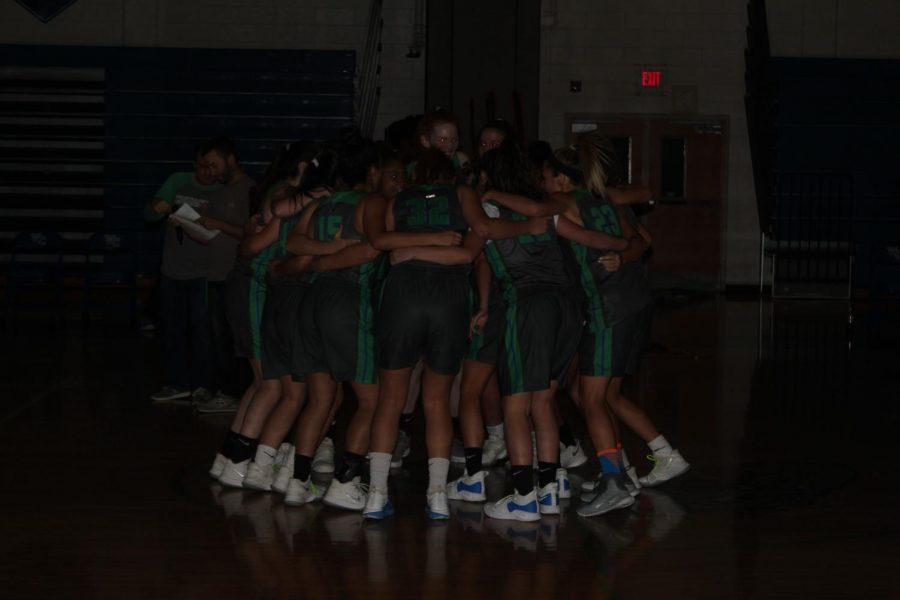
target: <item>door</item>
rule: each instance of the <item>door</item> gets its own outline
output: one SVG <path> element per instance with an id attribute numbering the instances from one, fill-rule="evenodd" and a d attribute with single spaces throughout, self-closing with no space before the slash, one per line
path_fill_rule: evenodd
<path id="1" fill-rule="evenodd" d="M 725 124 L 724 119 L 687 119 L 664 116 L 626 115 L 571 115 L 566 118 L 566 143 L 573 143 L 579 133 L 597 130 L 610 139 L 616 149 L 618 159 L 617 172 L 619 182 L 646 185 L 651 189 L 655 202 L 651 210 L 637 209 L 653 237 L 653 252 L 648 264 L 649 272 L 675 276 L 674 280 L 665 278 L 672 285 L 680 285 L 679 279 L 713 288 L 719 284 L 722 248 L 722 213 L 724 188 Z"/>

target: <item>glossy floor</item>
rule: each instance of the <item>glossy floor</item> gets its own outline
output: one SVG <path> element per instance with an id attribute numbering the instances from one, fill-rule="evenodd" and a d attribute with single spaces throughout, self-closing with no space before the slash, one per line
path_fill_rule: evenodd
<path id="1" fill-rule="evenodd" d="M 661 300 L 654 325 L 653 344 L 630 391 L 693 465 L 685 476 L 640 495 L 634 507 L 598 518 L 582 519 L 573 512 L 578 500 L 566 505 L 562 516 L 530 524 L 486 520 L 478 505 L 454 504 L 451 521 L 429 523 L 424 514 L 425 469 L 421 430 L 414 435 L 414 451 L 405 468 L 391 475 L 396 516 L 382 523 L 363 522 L 360 516 L 320 506 L 287 508 L 273 495 L 224 489 L 205 474 L 230 417 L 197 417 L 189 408 L 150 405 L 148 394 L 158 386 L 158 341 L 128 333 L 123 326 L 94 321 L 86 331 L 76 322 L 56 326 L 25 316 L 5 322 L 0 437 L 4 461 L 0 499 L 0 595 L 4 598 L 382 598 L 900 598 L 896 569 L 900 534 L 898 403 L 900 321 L 891 307 L 860 308 L 850 326 L 845 304 L 769 303 L 708 297 L 670 296 Z M 488 480 L 490 497 L 499 497 L 512 487 L 504 469 L 494 469 Z M 646 447 L 629 434 L 624 444 L 641 471 L 647 470 Z M 571 473 L 575 482 L 594 476 L 591 463 Z"/>

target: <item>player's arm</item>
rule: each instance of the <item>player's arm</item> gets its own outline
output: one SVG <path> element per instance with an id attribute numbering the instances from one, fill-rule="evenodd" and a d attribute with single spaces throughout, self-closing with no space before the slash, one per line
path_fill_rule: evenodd
<path id="1" fill-rule="evenodd" d="M 476 192 L 466 186 L 457 186 L 457 193 L 462 205 L 463 215 L 467 223 L 476 234 L 483 239 L 505 239 L 517 237 L 523 235 L 539 235 L 546 232 L 548 225 L 547 220 L 543 218 L 530 219 L 523 221 L 515 221 L 488 217 Z"/>
<path id="2" fill-rule="evenodd" d="M 492 201 L 518 213 L 527 217 L 549 217 L 560 213 L 565 210 L 565 206 L 558 194 L 554 194 L 542 201 L 537 200 L 516 194 L 495 191 L 493 190 L 485 193 L 482 200 L 485 201 Z"/>
<path id="3" fill-rule="evenodd" d="M 424 246 L 416 246 L 397 249 L 391 252 L 391 263 L 396 264 L 410 260 L 419 260 L 442 265 L 460 265 L 472 263 L 482 250 L 485 240 L 479 236 L 473 231 L 469 231 L 464 237 L 462 245 L 450 247 Z"/>
<path id="4" fill-rule="evenodd" d="M 260 232 L 243 237 L 238 249 L 238 253 L 245 256 L 257 254 L 277 241 L 278 239 L 281 220 L 273 217 Z"/>

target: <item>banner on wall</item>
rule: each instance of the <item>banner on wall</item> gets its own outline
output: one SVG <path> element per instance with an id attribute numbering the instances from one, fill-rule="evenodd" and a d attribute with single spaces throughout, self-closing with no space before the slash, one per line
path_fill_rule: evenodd
<path id="1" fill-rule="evenodd" d="M 75 2 L 77 0 L 17 0 L 15 1 L 44 23 L 48 22 L 54 18 Z"/>

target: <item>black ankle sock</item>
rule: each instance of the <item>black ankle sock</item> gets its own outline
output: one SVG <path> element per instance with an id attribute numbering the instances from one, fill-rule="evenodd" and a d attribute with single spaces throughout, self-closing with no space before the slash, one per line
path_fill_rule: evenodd
<path id="1" fill-rule="evenodd" d="M 221 449 L 221 454 L 230 460 L 232 458 L 235 445 L 239 436 L 239 434 L 229 429 L 224 439 Z"/>
<path id="2" fill-rule="evenodd" d="M 306 481 L 309 479 L 311 472 L 311 467 L 312 457 L 296 454 L 295 453 L 294 472 L 294 478 L 302 481 Z"/>
<path id="3" fill-rule="evenodd" d="M 568 447 L 576 445 L 576 441 L 573 434 L 571 430 L 567 424 L 564 424 L 559 427 L 559 438 L 563 445 Z"/>
<path id="4" fill-rule="evenodd" d="M 482 455 L 483 451 L 481 447 L 464 448 L 465 455 L 466 473 L 471 476 L 478 472 L 482 469 Z"/>
<path id="5" fill-rule="evenodd" d="M 539 461 L 539 486 L 543 487 L 555 481 L 556 479 L 556 472 L 560 464 Z"/>
<path id="6" fill-rule="evenodd" d="M 335 436 L 336 422 L 332 422 L 324 437 L 326 437 L 331 438 L 333 442 L 335 440 Z"/>
<path id="7" fill-rule="evenodd" d="M 414 414 L 414 412 L 400 414 L 399 429 L 408 435 L 411 433 L 411 428 Z"/>
<path id="8" fill-rule="evenodd" d="M 532 468 L 532 464 L 519 466 L 513 465 L 511 471 L 514 487 L 519 494 L 524 496 L 532 492 L 534 488 Z"/>
<path id="9" fill-rule="evenodd" d="M 340 483 L 346 483 L 358 475 L 360 467 L 366 458 L 362 455 L 349 452 L 344 452 L 341 458 L 339 467 L 336 471 L 336 477 Z"/>
<path id="10" fill-rule="evenodd" d="M 236 464 L 252 458 L 254 457 L 258 443 L 258 439 L 250 438 L 242 435 L 238 435 L 233 447 L 231 461 Z"/>

